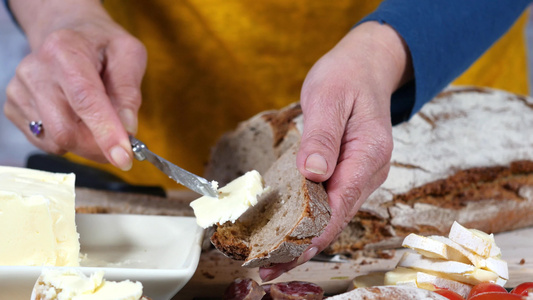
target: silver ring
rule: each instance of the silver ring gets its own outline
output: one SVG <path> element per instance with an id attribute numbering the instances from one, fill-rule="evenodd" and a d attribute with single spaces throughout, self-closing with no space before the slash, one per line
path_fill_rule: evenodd
<path id="1" fill-rule="evenodd" d="M 32 121 L 29 123 L 29 127 L 31 132 L 34 136 L 38 136 L 41 135 L 44 129 L 41 121 Z"/>

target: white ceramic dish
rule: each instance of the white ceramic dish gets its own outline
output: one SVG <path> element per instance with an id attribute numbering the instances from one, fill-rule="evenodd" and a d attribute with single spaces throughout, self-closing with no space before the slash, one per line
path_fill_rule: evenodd
<path id="1" fill-rule="evenodd" d="M 80 237 L 81 253 L 87 255 L 82 260 L 80 270 L 87 274 L 92 273 L 97 270 L 105 270 L 105 279 L 115 281 L 128 279 L 142 282 L 145 295 L 150 297 L 154 300 L 168 300 L 180 290 L 191 278 L 197 267 L 201 250 L 203 231 L 192 217 L 179 217 L 103 214 L 76 215 L 76 223 Z M 0 266 L 0 299 L 21 300 L 26 300 L 30 299 L 32 288 L 42 269 L 42 267 Z"/>

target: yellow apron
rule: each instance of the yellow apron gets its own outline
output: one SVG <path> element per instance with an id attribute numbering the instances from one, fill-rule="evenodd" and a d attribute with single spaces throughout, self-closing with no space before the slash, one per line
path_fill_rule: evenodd
<path id="1" fill-rule="evenodd" d="M 148 50 L 148 66 L 142 86 L 143 102 L 139 115 L 139 129 L 137 137 L 146 143 L 150 149 L 180 166 L 197 174 L 203 174 L 203 168 L 209 157 L 210 148 L 223 133 L 236 127 L 237 123 L 265 110 L 279 108 L 299 100 L 300 89 L 307 72 L 315 62 L 338 42 L 355 23 L 378 6 L 380 1 L 343 0 L 335 1 L 274 0 L 258 1 L 228 0 L 224 1 L 204 0 L 179 1 L 169 0 L 135 1 L 121 0 L 105 0 L 104 4 L 114 19 L 145 44 Z M 526 61 L 523 31 L 525 20 L 524 15 L 508 34 L 476 63 L 471 69 L 458 79 L 456 83 L 489 86 L 523 94 L 527 94 Z M 75 160 L 105 169 L 134 184 L 157 185 L 172 189 L 181 187 L 146 162 L 135 162 L 131 171 L 123 172 L 109 165 L 101 165 L 69 155 Z"/>

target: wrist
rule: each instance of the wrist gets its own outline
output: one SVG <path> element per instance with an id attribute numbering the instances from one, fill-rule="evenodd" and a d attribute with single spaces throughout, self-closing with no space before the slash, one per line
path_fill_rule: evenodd
<path id="1" fill-rule="evenodd" d="M 361 24 L 350 31 L 339 44 L 342 47 L 348 47 L 348 51 L 359 63 L 363 62 L 368 66 L 365 75 L 371 74 L 374 80 L 380 84 L 387 92 L 391 94 L 401 86 L 413 78 L 413 71 L 410 53 L 407 45 L 403 39 L 391 26 L 373 21 L 369 21 Z"/>

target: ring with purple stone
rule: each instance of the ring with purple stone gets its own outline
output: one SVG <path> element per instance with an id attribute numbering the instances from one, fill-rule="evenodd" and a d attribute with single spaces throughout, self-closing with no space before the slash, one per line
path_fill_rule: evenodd
<path id="1" fill-rule="evenodd" d="M 34 136 L 39 136 L 43 131 L 43 126 L 41 121 L 31 121 L 29 124 L 30 131 L 31 131 Z"/>

